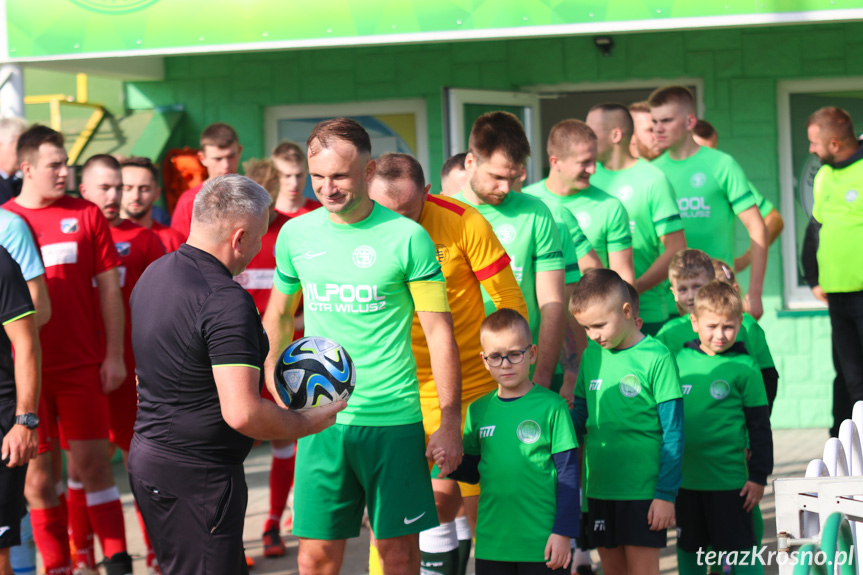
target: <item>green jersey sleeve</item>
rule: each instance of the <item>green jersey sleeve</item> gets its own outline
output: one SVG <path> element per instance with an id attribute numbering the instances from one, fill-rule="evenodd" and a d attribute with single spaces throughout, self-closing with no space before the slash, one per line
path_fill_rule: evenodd
<path id="1" fill-rule="evenodd" d="M 653 395 L 657 404 L 683 397 L 678 368 L 675 360 L 671 353 L 666 349 L 664 354 L 661 354 L 657 359 L 654 365 L 654 372 L 651 380 L 653 383 Z"/>
<path id="2" fill-rule="evenodd" d="M 751 363 L 751 369 L 747 370 L 745 378 L 739 378 L 742 385 L 741 394 L 744 408 L 763 406 L 768 406 L 767 396 L 762 376 L 758 367 L 753 360 Z"/>
<path id="3" fill-rule="evenodd" d="M 580 227 L 577 220 L 570 210 L 563 208 L 558 208 L 554 213 L 555 219 L 565 224 L 568 230 L 575 249 L 576 258 L 579 260 L 589 254 L 594 248 Z"/>
<path id="4" fill-rule="evenodd" d="M 615 198 L 614 207 L 610 210 L 608 223 L 606 243 L 607 243 L 608 253 L 622 251 L 632 247 L 632 238 L 629 220 L 629 216 L 625 208 L 621 202 Z"/>
<path id="5" fill-rule="evenodd" d="M 407 240 L 409 244 L 405 265 L 405 282 L 428 281 L 445 282 L 437 257 L 435 246 L 427 232 L 422 227 L 415 227 L 411 235 Z"/>
<path id="6" fill-rule="evenodd" d="M 762 218 L 766 218 L 769 213 L 774 210 L 774 205 L 762 195 L 750 181 L 749 183 L 750 189 L 755 199 L 755 204 L 758 208 Z"/>
<path id="7" fill-rule="evenodd" d="M 683 230 L 683 223 L 672 187 L 667 177 L 663 173 L 662 177 L 656 178 L 652 185 L 653 189 L 649 196 L 651 204 L 651 209 L 654 228 L 657 236 L 663 236 L 678 231 Z"/>
<path id="8" fill-rule="evenodd" d="M 552 432 L 551 445 L 551 453 L 554 454 L 564 452 L 578 447 L 573 421 L 568 409 L 565 400 L 560 399 L 550 416 L 550 420 Z"/>
<path id="9" fill-rule="evenodd" d="M 535 249 L 534 257 L 536 264 L 535 268 L 537 272 L 565 269 L 561 240 L 557 225 L 548 207 L 536 201 L 536 224 L 533 228 Z"/>
<path id="10" fill-rule="evenodd" d="M 716 177 L 722 189 L 726 194 L 735 216 L 756 204 L 755 196 L 753 194 L 748 179 L 739 164 L 730 156 L 725 154 L 722 161 L 716 166 Z"/>
<path id="11" fill-rule="evenodd" d="M 290 235 L 288 231 L 290 225 L 286 224 L 282 228 L 278 234 L 275 251 L 276 263 L 276 269 L 274 277 L 274 286 L 282 293 L 288 295 L 294 294 L 300 289 L 301 285 L 291 257 L 289 241 Z"/>
<path id="12" fill-rule="evenodd" d="M 744 314 L 743 324 L 748 350 L 760 369 L 766 369 L 775 367 L 775 363 L 769 348 L 764 330 L 752 316 Z"/>

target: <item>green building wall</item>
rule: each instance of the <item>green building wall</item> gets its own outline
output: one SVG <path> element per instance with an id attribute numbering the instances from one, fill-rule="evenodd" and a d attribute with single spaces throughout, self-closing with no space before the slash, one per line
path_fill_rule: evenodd
<path id="1" fill-rule="evenodd" d="M 126 85 L 127 107 L 136 108 L 183 104 L 187 113 L 180 139 L 187 145 L 195 145 L 202 128 L 215 121 L 227 121 L 238 129 L 246 158 L 264 156 L 264 108 L 271 105 L 332 103 L 387 99 L 424 98 L 427 106 L 431 177 L 437 189 L 437 174 L 443 162 L 443 87 L 516 90 L 528 85 L 593 82 L 619 82 L 636 79 L 702 78 L 705 114 L 722 135 L 721 148 L 738 159 L 755 186 L 776 205 L 780 206 L 777 141 L 776 81 L 783 79 L 863 75 L 863 23 L 614 35 L 612 56 L 603 58 L 589 37 L 512 40 L 173 57 L 165 58 L 166 80 L 158 82 L 137 82 Z M 830 328 L 826 312 L 791 312 L 783 310 L 782 257 L 778 241 L 771 249 L 765 288 L 763 325 L 781 377 L 773 418 L 774 427 L 805 427 L 830 426 L 833 370 L 830 352 Z"/>

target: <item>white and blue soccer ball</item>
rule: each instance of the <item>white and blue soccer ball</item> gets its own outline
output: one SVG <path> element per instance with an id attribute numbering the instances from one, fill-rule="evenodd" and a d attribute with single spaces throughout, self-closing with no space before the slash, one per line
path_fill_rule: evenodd
<path id="1" fill-rule="evenodd" d="M 282 401 L 292 409 L 299 410 L 326 405 L 339 400 L 348 400 L 353 392 L 356 378 L 356 369 L 347 351 L 339 344 L 327 338 L 315 336 L 307 336 L 293 342 L 281 353 L 275 369 L 275 379 L 277 391 Z"/>

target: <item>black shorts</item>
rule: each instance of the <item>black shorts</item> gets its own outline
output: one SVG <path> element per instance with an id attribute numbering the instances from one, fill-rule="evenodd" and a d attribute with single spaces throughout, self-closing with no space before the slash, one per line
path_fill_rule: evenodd
<path id="1" fill-rule="evenodd" d="M 24 486 L 27 469 L 27 465 L 10 468 L 3 463 L 0 467 L 0 548 L 10 548 L 20 544 L 20 523 L 26 512 L 26 501 L 24 495 Z M 14 424 L 16 405 L 16 400 L 0 403 L 0 444 Z"/>
<path id="2" fill-rule="evenodd" d="M 705 491 L 690 490 L 681 488 L 677 497 L 675 507 L 678 530 L 678 547 L 687 552 L 694 553 L 709 546 L 718 551 L 730 551 L 748 549 L 756 545 L 752 513 L 743 509 L 745 498 L 739 495 L 739 490 Z"/>
<path id="3" fill-rule="evenodd" d="M 588 512 L 582 514 L 581 532 L 589 548 L 614 548 L 620 546 L 637 546 L 657 548 L 665 548 L 667 543 L 667 530 L 655 531 L 650 530 L 647 519 L 652 500 L 605 500 L 588 498 Z"/>
<path id="4" fill-rule="evenodd" d="M 130 486 L 150 537 L 161 571 L 165 575 L 204 573 L 208 575 L 227 575 L 248 574 L 243 545 L 243 530 L 248 493 L 242 464 L 214 464 L 164 451 L 160 446 L 135 434 L 132 441 L 128 462 Z"/>
<path id="5" fill-rule="evenodd" d="M 551 569 L 543 562 L 507 562 L 479 559 L 475 559 L 475 571 L 476 575 L 537 575 L 560 574 L 569 574 L 569 569 L 565 568 Z"/>

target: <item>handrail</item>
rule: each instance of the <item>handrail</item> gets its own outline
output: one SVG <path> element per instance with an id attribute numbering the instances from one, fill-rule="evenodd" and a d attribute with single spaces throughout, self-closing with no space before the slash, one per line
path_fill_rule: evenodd
<path id="1" fill-rule="evenodd" d="M 853 535 L 851 527 L 846 516 L 838 512 L 834 512 L 826 519 L 821 539 L 821 551 L 825 553 L 828 559 L 825 565 L 831 573 L 835 573 L 834 565 L 837 561 L 837 554 L 841 553 L 843 558 L 839 563 L 839 575 L 856 575 L 854 563 Z"/>

